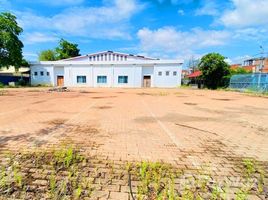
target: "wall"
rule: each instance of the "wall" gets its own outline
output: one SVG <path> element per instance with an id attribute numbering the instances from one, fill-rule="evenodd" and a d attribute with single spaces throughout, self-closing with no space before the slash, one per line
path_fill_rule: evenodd
<path id="1" fill-rule="evenodd" d="M 43 66 L 39 65 L 37 66 L 32 66 L 31 69 L 31 85 L 36 85 L 40 84 L 47 85 L 54 85 L 54 78 L 53 74 L 54 74 L 53 66 Z M 42 71 L 44 72 L 44 76 L 41 76 L 40 73 Z M 34 72 L 37 72 L 38 74 L 36 77 L 34 74 Z M 47 72 L 49 72 L 49 76 L 48 77 Z"/>
<path id="2" fill-rule="evenodd" d="M 154 76 L 154 87 L 168 87 L 166 88 L 172 87 L 176 87 L 181 85 L 181 73 L 182 67 L 180 66 L 167 66 L 155 65 Z M 175 77 L 173 74 L 176 70 L 177 74 Z M 162 76 L 159 76 L 158 72 L 162 72 Z M 169 71 L 169 76 L 166 75 L 166 71 Z"/>
<path id="3" fill-rule="evenodd" d="M 81 66 L 77 65 L 69 65 L 58 67 L 54 67 L 54 71 L 52 66 L 48 66 L 44 67 L 39 65 L 31 67 L 31 80 L 32 85 L 43 84 L 52 85 L 56 86 L 57 82 L 57 75 L 64 75 L 64 86 L 83 87 L 143 87 L 143 76 L 151 76 L 151 87 L 175 87 L 180 86 L 181 82 L 181 66 L 163 65 L 158 64 L 154 66 L 128 65 L 123 66 L 119 65 L 118 66 L 110 65 L 94 65 L 94 67 L 90 65 Z M 118 84 L 118 76 L 123 75 L 128 76 L 128 84 Z M 107 76 L 107 84 L 101 84 L 97 83 L 97 76 L 103 76 Z M 77 84 L 77 75 L 86 76 L 86 84 Z M 34 71 L 38 71 L 38 76 L 34 76 Z M 44 76 L 40 76 L 40 71 L 44 71 Z M 166 71 L 170 71 L 170 75 L 166 77 Z M 162 76 L 157 75 L 159 71 L 162 71 Z M 50 72 L 50 76 L 46 76 L 46 72 Z M 175 70 L 177 74 L 176 76 L 172 75 Z"/>
<path id="4" fill-rule="evenodd" d="M 93 67 L 93 75 L 92 73 L 93 79 L 93 86 L 96 87 L 112 87 L 113 82 L 112 77 L 113 75 L 113 71 L 111 66 L 95 66 L 97 67 Z M 97 83 L 97 76 L 107 76 L 107 83 L 105 84 L 101 83 Z"/>
<path id="5" fill-rule="evenodd" d="M 115 66 L 114 69 L 114 82 L 113 86 L 116 87 L 141 87 L 141 66 L 137 66 L 133 65 L 135 66 Z M 126 84 L 118 83 L 118 76 L 128 76 L 128 83 Z"/>
<path id="6" fill-rule="evenodd" d="M 84 67 L 78 66 L 73 65 L 71 66 L 65 66 L 64 69 L 64 76 L 65 86 L 83 87 L 91 87 L 93 86 L 92 82 L 92 67 L 90 66 L 82 66 Z M 86 83 L 77 83 L 77 76 L 86 76 Z"/>

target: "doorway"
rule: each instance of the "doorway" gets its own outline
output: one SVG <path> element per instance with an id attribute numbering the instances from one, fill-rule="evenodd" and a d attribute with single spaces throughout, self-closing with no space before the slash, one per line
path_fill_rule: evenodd
<path id="1" fill-rule="evenodd" d="M 64 76 L 57 76 L 57 86 L 64 86 Z"/>
<path id="2" fill-rule="evenodd" d="M 143 76 L 143 87 L 151 87 L 151 76 Z"/>

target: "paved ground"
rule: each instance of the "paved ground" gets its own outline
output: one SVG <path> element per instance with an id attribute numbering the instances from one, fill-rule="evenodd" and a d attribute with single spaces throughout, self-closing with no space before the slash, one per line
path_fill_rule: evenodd
<path id="1" fill-rule="evenodd" d="M 27 89 L 10 89 L 0 95 L 0 150 L 12 150 L 48 147 L 66 141 L 81 146 L 87 154 L 104 156 L 107 160 L 122 161 L 138 161 L 143 160 L 168 162 L 184 168 L 197 168 L 205 164 L 209 163 L 213 171 L 218 175 L 235 175 L 236 171 L 234 167 L 237 160 L 249 157 L 264 163 L 267 168 L 268 154 L 268 98 L 251 96 L 234 92 L 178 89 L 73 89 L 69 92 L 48 92 L 47 89 L 29 88 Z"/>
<path id="2" fill-rule="evenodd" d="M 268 155 L 268 98 L 254 97 L 232 92 L 218 91 L 205 91 L 178 89 L 74 89 L 70 92 L 60 93 L 50 93 L 45 89 L 13 89 L 1 96 L 0 113 L 0 138 L 2 148 L 13 148 L 44 145 L 54 143 L 66 137 L 71 138 L 76 142 L 88 147 L 97 146 L 97 153 L 107 155 L 112 159 L 133 160 L 142 160 L 147 159 L 152 161 L 159 160 L 170 162 L 181 160 L 182 156 L 190 156 L 185 162 L 196 163 L 214 160 L 216 155 L 202 154 L 209 149 L 208 145 L 216 146 L 225 151 L 230 151 L 238 156 L 251 156 L 259 160 L 268 161 Z M 199 157 L 191 152 L 202 153 Z"/>

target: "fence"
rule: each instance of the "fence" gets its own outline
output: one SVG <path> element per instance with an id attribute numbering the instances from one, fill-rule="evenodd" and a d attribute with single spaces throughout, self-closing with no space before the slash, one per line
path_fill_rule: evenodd
<path id="1" fill-rule="evenodd" d="M 252 90 L 258 92 L 268 92 L 268 73 L 252 73 L 254 74 L 249 74 L 233 75 L 230 80 L 230 84 L 229 87 L 233 89 L 242 90 Z"/>

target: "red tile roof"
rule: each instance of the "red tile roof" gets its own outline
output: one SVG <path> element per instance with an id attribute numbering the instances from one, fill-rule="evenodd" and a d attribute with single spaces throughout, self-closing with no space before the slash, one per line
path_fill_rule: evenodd
<path id="1" fill-rule="evenodd" d="M 196 71 L 187 76 L 189 78 L 194 78 L 198 77 L 202 75 L 202 72 L 198 70 L 199 71 Z"/>

